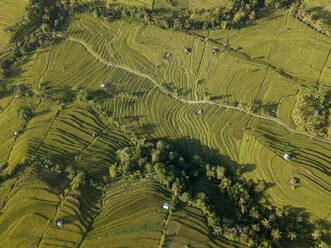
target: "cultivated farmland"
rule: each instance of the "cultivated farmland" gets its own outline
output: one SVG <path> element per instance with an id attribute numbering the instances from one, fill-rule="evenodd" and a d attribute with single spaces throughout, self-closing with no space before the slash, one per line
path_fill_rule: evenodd
<path id="1" fill-rule="evenodd" d="M 247 24 L 242 23 L 229 29 L 213 28 L 188 31 L 160 28 L 151 20 L 142 21 L 127 9 L 125 18 L 116 16 L 122 4 L 149 9 L 141 15 L 157 10 L 180 15 L 188 9 L 195 11 L 204 8 L 232 7 L 232 0 L 188 1 L 144 0 L 130 1 L 109 1 L 103 8 L 101 3 L 94 9 L 93 2 L 71 9 L 70 4 L 62 3 L 57 5 L 64 21 L 56 31 L 43 24 L 43 36 L 37 41 L 39 26 L 32 23 L 18 25 L 11 37 L 11 44 L 22 44 L 26 36 L 36 42 L 30 53 L 23 49 L 12 70 L 1 83 L 7 83 L 0 90 L 0 246 L 17 247 L 144 247 L 174 248 L 187 247 L 246 247 L 253 227 L 257 233 L 266 231 L 266 236 L 256 238 L 266 247 L 277 244 L 279 239 L 288 247 L 302 247 L 313 242 L 309 234 L 298 233 L 297 241 L 291 242 L 294 233 L 284 233 L 278 238 L 280 225 L 269 231 L 267 226 L 294 212 L 299 215 L 292 224 L 302 223 L 301 214 L 307 223 L 331 222 L 330 137 L 318 137 L 297 130 L 292 116 L 298 93 L 307 90 L 325 94 L 327 99 L 331 81 L 330 37 L 317 32 L 290 15 L 287 10 L 266 8 L 256 11 L 257 19 Z M 260 185 L 263 180 L 265 198 L 259 195 L 260 213 L 253 213 L 245 208 L 250 195 L 240 185 Z M 19 7 L 11 3 L 0 1 L 8 11 Z M 236 223 L 255 217 L 253 226 Z M 270 210 L 270 218 L 260 223 L 258 218 Z M 330 233 L 328 229 L 323 227 L 321 237 L 327 240 Z M 13 25 L 22 13 L 18 13 L 7 25 Z M 102 11 L 110 13 L 111 18 L 101 16 Z M 7 73 L 7 64 L 2 64 L 3 71 Z M 0 60 L 12 57 L 5 53 Z M 9 42 L 9 36 L 2 43 Z M 321 241 L 319 236 L 314 243 Z"/>
<path id="2" fill-rule="evenodd" d="M 259 142 L 266 146 L 279 156 L 290 148 L 292 152 L 297 154 L 297 167 L 305 166 L 324 181 L 328 181 L 327 175 L 329 160 L 327 156 L 321 158 L 315 154 L 327 154 L 329 145 L 313 141 L 297 142 L 305 137 L 287 131 L 276 123 L 260 120 L 234 110 L 226 110 L 203 104 L 189 104 L 178 101 L 162 93 L 149 78 L 151 78 L 166 90 L 186 99 L 201 100 L 206 94 L 206 89 L 213 89 L 209 96 L 214 101 L 232 105 L 239 101 L 244 104 L 252 104 L 256 101 L 277 112 L 278 116 L 290 127 L 294 127 L 291 117 L 291 109 L 286 102 L 291 101 L 301 87 L 314 87 L 324 64 L 319 61 L 327 60 L 326 37 L 321 36 L 315 45 L 316 55 L 322 57 L 310 62 L 302 58 L 307 63 L 318 63 L 303 71 L 298 71 L 295 66 L 299 57 L 294 55 L 292 60 L 282 65 L 282 72 L 278 67 L 280 52 L 271 53 L 275 49 L 281 51 L 279 45 L 282 40 L 281 32 L 289 32 L 294 29 L 308 42 L 311 30 L 294 19 L 279 12 L 273 20 L 261 20 L 255 31 L 262 35 L 261 39 L 252 39 L 257 37 L 250 32 L 251 27 L 238 32 L 222 31 L 212 32 L 207 43 L 198 37 L 159 30 L 157 27 L 118 22 L 117 25 L 104 23 L 96 36 L 91 36 L 92 28 L 99 21 L 95 18 L 87 15 L 79 16 L 73 20 L 67 32 L 68 39 L 60 39 L 51 47 L 45 48 L 22 68 L 28 68 L 18 80 L 31 78 L 30 82 L 46 82 L 46 91 L 55 98 L 64 97 L 65 91 L 59 86 L 72 85 L 76 88 L 85 87 L 91 90 L 96 90 L 101 82 L 109 82 L 116 95 L 113 99 L 103 99 L 103 108 L 110 112 L 123 123 L 135 129 L 137 133 L 147 133 L 154 137 L 168 137 L 174 140 L 180 149 L 208 157 L 213 161 L 223 163 L 232 160 L 244 165 L 250 163 L 240 157 L 243 136 L 234 134 L 249 131 L 251 135 L 261 137 Z M 229 48 L 221 48 L 222 52 L 213 56 L 210 50 L 213 46 L 226 43 L 242 46 L 247 45 L 244 49 L 236 52 Z M 93 138 L 85 133 L 86 137 L 74 146 L 70 145 L 66 150 L 73 154 L 78 154 Z M 327 85 L 328 73 L 325 66 L 319 84 Z M 55 133 L 51 131 L 40 150 L 49 150 L 46 145 Z M 183 53 L 184 47 L 193 47 L 192 53 L 187 55 Z M 170 59 L 162 59 L 165 50 L 173 54 Z M 42 80 L 37 78 L 42 67 L 46 67 Z M 203 109 L 203 116 L 195 116 L 196 109 Z M 279 186 L 288 191 L 288 185 L 280 182 Z M 262 25 L 266 26 L 267 33 L 259 31 Z M 323 207 L 313 200 L 312 204 L 318 208 Z M 182 78 L 179 68 L 187 71 Z M 288 197 L 282 196 L 284 203 L 289 203 Z M 306 197 L 304 193 L 299 195 L 304 201 Z M 264 40 L 263 45 L 258 45 L 259 40 Z M 110 30 L 110 36 L 106 36 L 106 30 Z M 202 78 L 202 84 L 195 81 Z M 302 206 L 300 199 L 296 204 Z M 277 31 L 279 25 L 284 27 Z M 211 63 L 214 64 L 208 73 Z M 272 179 L 265 177 L 266 182 Z M 221 158 L 216 155 L 220 151 Z M 315 194 L 323 199 L 323 195 Z M 272 137 L 277 133 L 277 138 Z"/>
<path id="3" fill-rule="evenodd" d="M 5 49 L 6 46 L 10 38 L 10 32 L 9 28 L 16 24 L 18 20 L 22 18 L 24 14 L 24 8 L 28 1 L 26 0 L 10 1 L 12 0 L 1 0 L 0 3 L 0 52 Z"/>

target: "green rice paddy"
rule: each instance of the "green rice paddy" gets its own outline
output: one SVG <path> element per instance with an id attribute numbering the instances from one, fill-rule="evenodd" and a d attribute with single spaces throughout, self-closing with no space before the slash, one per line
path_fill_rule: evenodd
<path id="1" fill-rule="evenodd" d="M 270 12 L 263 12 L 258 20 L 251 25 L 239 30 L 216 30 L 194 34 L 176 32 L 130 21 L 117 21 L 110 23 L 87 14 L 71 17 L 67 30 L 53 43 L 37 50 L 21 66 L 21 73 L 12 78 L 15 85 L 25 84 L 30 91 L 41 87 L 46 100 L 7 97 L 0 99 L 0 130 L 5 130 L 0 137 L 0 164 L 9 163 L 1 175 L 10 174 L 20 167 L 25 159 L 33 156 L 46 157 L 51 155 L 56 162 L 83 171 L 91 178 L 107 176 L 109 166 L 115 161 L 116 151 L 130 142 L 127 134 L 121 130 L 100 111 L 106 111 L 122 124 L 144 137 L 171 139 L 179 150 L 191 157 L 197 154 L 212 163 L 225 165 L 230 169 L 240 165 L 246 169 L 243 178 L 265 181 L 271 185 L 267 192 L 271 201 L 280 206 L 290 205 L 308 212 L 312 219 L 331 220 L 330 183 L 330 144 L 292 132 L 273 121 L 258 118 L 240 111 L 203 103 L 185 102 L 206 99 L 231 106 L 259 104 L 263 109 L 258 114 L 268 116 L 271 109 L 288 127 L 295 128 L 292 112 L 298 90 L 320 86 L 331 87 L 330 38 L 317 33 L 282 11 L 277 11 L 270 16 Z M 166 212 L 162 208 L 162 204 L 171 200 L 170 193 L 151 178 L 143 180 L 123 180 L 113 183 L 102 192 L 86 185 L 83 193 L 74 191 L 60 200 L 66 181 L 45 169 L 35 169 L 0 184 L 0 201 L 5 203 L 0 215 L 0 247 L 10 243 L 10 247 L 56 247 L 159 247 Z M 204 216 L 196 209 L 188 207 L 172 214 L 164 237 L 166 246 L 175 248 L 190 245 L 194 247 L 239 247 L 239 245 L 222 239 L 217 241 L 210 239 Z M 227 3 L 223 1 L 211 0 L 205 2 L 192 0 L 179 2 L 191 8 L 212 7 Z M 140 0 L 131 4 L 160 9 L 168 5 L 164 0 L 149 1 Z M 80 90 L 103 96 L 91 102 L 71 98 Z M 33 118 L 27 122 L 17 117 L 21 106 L 30 106 L 34 110 Z M 289 179 L 294 176 L 300 181 L 293 191 L 289 184 Z M 105 94 L 99 88 L 103 82 L 111 88 L 111 94 Z M 56 227 L 53 222 L 58 219 L 64 220 L 63 228 Z M 290 162 L 283 159 L 284 153 L 292 154 Z M 62 109 L 57 106 L 58 101 L 68 101 Z M 166 52 L 172 53 L 170 58 L 163 58 Z M 184 53 L 185 48 L 191 48 L 189 55 Z M 217 53 L 211 53 L 214 46 L 219 49 Z M 195 114 L 198 109 L 203 110 L 201 115 Z M 180 97 L 181 102 L 170 94 Z"/>
<path id="2" fill-rule="evenodd" d="M 262 106 L 270 106 L 288 126 L 294 127 L 291 114 L 298 89 L 313 87 L 317 84 L 328 86 L 329 82 L 328 61 L 329 38 L 316 33 L 293 18 L 277 11 L 274 18 L 262 18 L 256 24 L 239 31 L 211 31 L 207 41 L 193 35 L 157 29 L 157 27 L 119 21 L 109 24 L 88 15 L 74 17 L 65 35 L 74 40 L 60 39 L 51 46 L 42 49 L 33 55 L 32 59 L 22 67 L 23 72 L 16 83 L 26 83 L 32 87 L 38 84 L 45 85 L 47 94 L 55 99 L 62 98 L 70 88 L 85 88 L 89 90 L 97 90 L 103 82 L 110 83 L 116 95 L 112 98 L 104 99 L 103 108 L 109 111 L 124 124 L 135 129 L 137 133 L 148 134 L 152 137 L 161 138 L 167 137 L 173 139 L 179 148 L 193 155 L 200 154 L 217 163 L 247 164 L 259 162 L 247 160 L 245 153 L 250 153 L 249 147 L 243 140 L 247 132 L 262 147 L 267 147 L 271 155 L 280 158 L 274 161 L 262 155 L 263 163 L 272 163 L 274 179 L 270 175 L 263 178 L 272 182 L 286 170 L 275 169 L 284 167 L 282 154 L 288 152 L 295 154 L 295 158 L 288 164 L 289 178 L 292 162 L 298 168 L 304 167 L 317 177 L 321 184 L 329 184 L 330 160 L 328 156 L 330 145 L 316 141 L 301 135 L 291 133 L 277 124 L 266 120 L 261 120 L 240 112 L 202 104 L 187 104 L 176 100 L 164 94 L 147 78 L 138 74 L 150 75 L 160 85 L 186 99 L 201 100 L 206 94 L 214 101 L 232 105 L 238 102 L 249 104 L 260 102 Z M 106 124 L 83 127 L 84 133 L 73 121 L 70 110 L 61 113 L 39 149 L 41 154 L 51 150 L 60 155 L 68 152 L 68 161 L 74 161 L 72 156 L 82 151 L 93 139 L 91 135 L 92 130 L 102 130 Z M 310 206 L 305 205 L 308 193 L 317 189 L 320 185 L 302 184 L 299 190 L 291 192 L 285 178 L 276 185 L 283 191 L 296 195 L 298 199 L 294 200 L 285 194 L 277 196 L 285 205 L 306 206 L 308 211 L 314 210 L 314 217 L 327 217 L 325 207 L 316 201 L 312 201 Z M 52 149 L 53 143 L 62 141 L 56 139 L 65 134 L 75 137 L 72 142 L 63 145 L 63 149 Z M 223 47 L 223 43 L 243 48 L 238 51 Z M 119 68 L 100 63 L 100 59 L 123 67 Z M 212 56 L 211 49 L 215 45 L 221 50 Z M 257 156 L 264 154 L 263 149 L 259 148 L 253 153 Z M 192 47 L 192 52 L 187 55 L 183 52 L 185 47 Z M 173 55 L 168 59 L 162 57 L 167 50 Z M 199 116 L 195 115 L 196 109 L 203 109 L 203 115 Z M 253 178 L 259 178 L 257 169 L 251 172 Z M 314 194 L 321 201 L 326 198 L 324 194 Z M 93 34 L 95 25 L 101 26 L 97 33 Z M 82 108 L 76 114 L 87 111 Z M 234 133 L 246 133 L 242 137 Z"/>
<path id="3" fill-rule="evenodd" d="M 7 0 L 1 0 L 0 3 L 0 52 L 5 49 L 6 45 L 7 45 L 10 38 L 10 32 L 6 31 L 5 30 L 5 29 L 14 25 L 18 22 L 20 18 L 22 18 L 24 14 L 25 6 L 26 5 L 28 1 L 26 0 L 19 0 L 15 1 Z"/>

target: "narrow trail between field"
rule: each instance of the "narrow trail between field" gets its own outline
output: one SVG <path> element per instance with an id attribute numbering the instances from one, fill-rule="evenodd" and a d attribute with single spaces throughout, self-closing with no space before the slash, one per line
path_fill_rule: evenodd
<path id="1" fill-rule="evenodd" d="M 16 97 L 15 96 L 13 97 L 12 98 L 7 104 L 4 108 L 1 109 L 0 114 L 1 115 L 11 104 L 15 99 Z"/>
<path id="2" fill-rule="evenodd" d="M 285 24 L 284 25 L 281 30 L 277 33 L 273 41 L 269 50 L 268 55 L 266 67 L 266 72 L 260 84 L 257 94 L 257 99 L 259 99 L 262 90 L 265 82 L 269 74 L 270 69 L 270 65 L 272 52 L 280 36 L 285 29 L 286 26 L 288 22 L 288 16 L 286 16 Z"/>
<path id="3" fill-rule="evenodd" d="M 96 216 L 93 217 L 86 228 L 86 231 L 84 232 L 80 241 L 76 248 L 80 248 L 86 239 L 87 236 L 92 229 L 92 227 L 96 218 L 101 215 L 103 208 L 105 204 L 104 202 L 105 196 L 105 192 L 106 188 L 104 187 L 102 191 L 102 194 L 99 200 L 100 200 L 100 205 L 99 210 L 96 215 Z"/>
<path id="4" fill-rule="evenodd" d="M 150 75 L 139 72 L 125 66 L 114 64 L 107 61 L 96 53 L 83 41 L 73 38 L 66 37 L 62 35 L 54 34 L 59 38 L 69 40 L 80 44 L 94 57 L 102 63 L 108 66 L 125 70 L 126 71 L 145 78 L 150 80 L 161 92 L 171 97 L 180 102 L 188 104 L 205 104 L 218 106 L 223 108 L 235 110 L 252 116 L 257 118 L 262 119 L 268 120 L 276 123 L 284 127 L 290 132 L 295 133 L 306 136 L 313 139 L 320 141 L 324 143 L 331 144 L 331 141 L 325 139 L 320 137 L 317 137 L 308 133 L 291 128 L 285 123 L 281 120 L 275 117 L 272 117 L 261 115 L 247 111 L 238 107 L 233 106 L 215 102 L 208 100 L 189 100 L 181 98 L 172 93 L 168 91 L 153 79 Z"/>
<path id="5" fill-rule="evenodd" d="M 331 52 L 331 48 L 330 48 L 327 56 L 324 62 L 318 78 L 317 81 L 317 87 L 319 86 L 320 82 L 320 80 L 324 71 L 325 67 L 326 68 L 328 60 L 330 56 Z"/>

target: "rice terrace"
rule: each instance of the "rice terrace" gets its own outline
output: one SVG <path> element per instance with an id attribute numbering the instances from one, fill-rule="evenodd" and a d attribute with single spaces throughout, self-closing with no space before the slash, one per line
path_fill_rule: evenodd
<path id="1" fill-rule="evenodd" d="M 331 2 L 327 0 L 14 0 L 0 0 L 0 248 L 7 248 L 221 248 L 270 247 L 299 248 L 331 248 Z"/>

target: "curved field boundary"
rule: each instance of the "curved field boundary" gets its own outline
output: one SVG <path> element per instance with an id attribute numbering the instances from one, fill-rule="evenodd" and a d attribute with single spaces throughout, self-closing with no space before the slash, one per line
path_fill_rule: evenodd
<path id="1" fill-rule="evenodd" d="M 15 99 L 15 96 L 13 97 L 12 98 L 0 112 L 0 114 L 4 112 L 10 105 Z"/>
<path id="2" fill-rule="evenodd" d="M 325 182 L 316 176 L 310 171 L 305 168 L 300 168 L 302 167 L 295 169 L 291 172 L 291 177 L 292 177 L 296 174 L 301 175 L 307 179 L 308 180 L 322 188 L 329 193 L 331 193 L 331 185 L 326 182 Z"/>
<path id="3" fill-rule="evenodd" d="M 172 93 L 168 91 L 154 80 L 151 76 L 134 70 L 124 66 L 110 63 L 90 49 L 86 43 L 80 40 L 63 36 L 64 35 L 54 34 L 59 38 L 66 39 L 80 44 L 93 56 L 102 63 L 108 66 L 125 70 L 129 72 L 148 79 L 163 93 L 183 103 L 192 104 L 204 104 L 215 105 L 223 108 L 235 110 L 250 115 L 254 117 L 271 121 L 275 122 L 285 128 L 290 132 L 300 134 L 331 145 L 331 141 L 312 135 L 308 133 L 291 128 L 278 118 L 266 116 L 261 115 L 244 110 L 234 106 L 222 104 L 223 103 L 218 103 L 208 100 L 187 100 L 179 97 Z"/>

